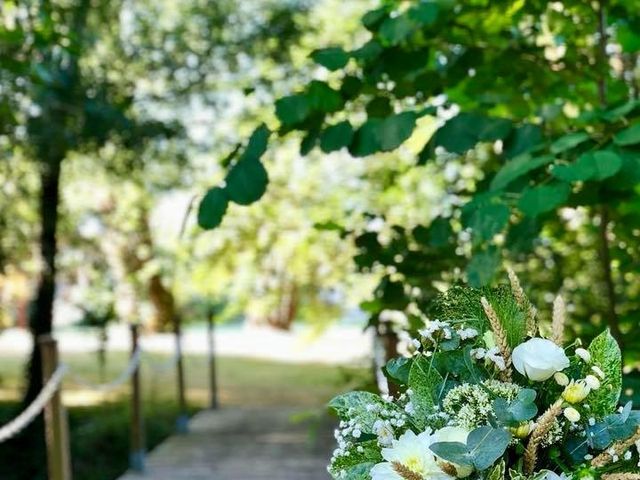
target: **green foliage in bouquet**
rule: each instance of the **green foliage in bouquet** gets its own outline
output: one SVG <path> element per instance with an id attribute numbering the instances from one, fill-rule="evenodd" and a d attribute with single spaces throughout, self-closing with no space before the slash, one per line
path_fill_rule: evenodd
<path id="1" fill-rule="evenodd" d="M 640 411 L 633 411 L 631 403 L 619 407 L 622 380 L 621 349 L 607 330 L 584 349 L 579 340 L 569 345 L 562 344 L 565 322 L 564 302 L 559 296 L 554 303 L 553 321 L 548 335 L 542 335 L 535 308 L 528 299 L 513 272 L 509 272 L 510 285 L 480 289 L 457 286 L 440 295 L 429 309 L 429 319 L 408 348 L 408 355 L 389 362 L 385 370 L 390 382 L 397 383 L 399 392 L 396 397 L 365 392 L 352 392 L 335 398 L 329 405 L 341 420 L 335 435 L 338 443 L 328 470 L 334 479 L 361 480 L 445 480 L 460 478 L 475 480 L 549 480 L 568 479 L 637 480 L 640 476 Z"/>

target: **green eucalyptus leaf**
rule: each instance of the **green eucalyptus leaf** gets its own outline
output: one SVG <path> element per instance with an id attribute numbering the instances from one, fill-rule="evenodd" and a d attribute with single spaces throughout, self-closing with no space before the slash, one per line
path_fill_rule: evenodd
<path id="1" fill-rule="evenodd" d="M 467 446 L 470 454 L 473 460 L 473 465 L 477 470 L 481 471 L 485 470 L 491 466 L 503 455 L 507 448 L 511 439 L 509 432 L 502 428 L 494 428 L 490 426 L 485 426 L 473 430 L 469 435 L 467 441 Z"/>
<path id="2" fill-rule="evenodd" d="M 463 466 L 469 467 L 473 466 L 473 457 L 470 455 L 469 450 L 466 444 L 458 442 L 437 442 L 430 445 L 430 450 L 437 456 L 447 461 Z"/>

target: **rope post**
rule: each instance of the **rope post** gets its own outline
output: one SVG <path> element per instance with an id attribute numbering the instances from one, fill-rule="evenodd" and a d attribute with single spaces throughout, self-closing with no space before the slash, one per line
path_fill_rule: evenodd
<path id="1" fill-rule="evenodd" d="M 141 473 L 144 472 L 145 466 L 144 428 L 143 424 L 141 383 L 140 374 L 140 366 L 138 363 L 133 372 L 131 378 L 131 385 L 132 389 L 131 398 L 131 420 L 130 443 L 130 457 L 129 461 L 131 470 Z M 131 336 L 131 358 L 133 359 L 139 347 L 139 324 L 130 324 Z"/>
<path id="2" fill-rule="evenodd" d="M 181 320 L 177 315 L 174 319 L 174 327 L 176 355 L 177 395 L 178 393 L 178 417 L 176 421 L 176 431 L 181 434 L 184 434 L 188 432 L 188 419 L 185 390 L 185 383 L 184 366 L 182 348 L 182 341 Z"/>
<path id="3" fill-rule="evenodd" d="M 48 476 L 50 480 L 72 480 L 71 459 L 69 442 L 68 423 L 66 412 L 62 403 L 60 388 L 53 395 L 45 408 L 45 435 L 48 465 Z M 43 335 L 37 338 L 42 358 L 43 378 L 45 385 L 58 367 L 58 355 L 57 342 L 49 335 Z"/>
<path id="4" fill-rule="evenodd" d="M 212 308 L 207 318 L 208 356 L 209 372 L 210 402 L 210 409 L 217 409 L 219 406 L 217 380 L 216 362 L 215 351 L 215 320 L 214 318 L 215 312 Z"/>

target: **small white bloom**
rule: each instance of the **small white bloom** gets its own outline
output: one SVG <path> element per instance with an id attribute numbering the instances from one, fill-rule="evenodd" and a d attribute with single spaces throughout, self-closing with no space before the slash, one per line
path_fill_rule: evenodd
<path id="1" fill-rule="evenodd" d="M 591 355 L 589 351 L 583 348 L 577 348 L 575 351 L 576 355 L 580 358 L 586 363 L 590 363 L 591 361 Z"/>
<path id="2" fill-rule="evenodd" d="M 569 377 L 565 374 L 561 372 L 556 372 L 554 375 L 554 379 L 559 386 L 566 386 L 570 383 Z"/>
<path id="3" fill-rule="evenodd" d="M 538 338 L 533 338 L 519 345 L 514 349 L 512 354 L 513 364 L 517 371 L 531 380 L 536 381 L 545 381 L 558 372 L 570 366 L 570 362 L 563 349 L 551 341 L 546 339 Z"/>
<path id="4" fill-rule="evenodd" d="M 580 414 L 576 409 L 572 407 L 569 407 L 564 410 L 564 415 L 566 419 L 573 423 L 577 423 L 580 419 L 581 418 Z"/>
<path id="5" fill-rule="evenodd" d="M 585 377 L 585 381 L 589 387 L 593 390 L 595 390 L 599 389 L 601 385 L 599 380 L 598 379 L 598 378 L 593 375 L 588 375 Z"/>
<path id="6" fill-rule="evenodd" d="M 392 427 L 383 420 L 376 420 L 373 426 L 373 433 L 377 435 L 379 445 L 387 447 L 392 445 L 394 438 L 394 431 Z"/>

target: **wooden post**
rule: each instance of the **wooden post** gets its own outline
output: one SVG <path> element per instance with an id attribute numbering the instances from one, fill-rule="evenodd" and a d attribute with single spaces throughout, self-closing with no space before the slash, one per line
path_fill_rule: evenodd
<path id="1" fill-rule="evenodd" d="M 178 405 L 178 417 L 176 423 L 176 428 L 177 432 L 182 434 L 188 432 L 188 419 L 185 390 L 185 383 L 181 336 L 181 320 L 177 315 L 174 319 L 174 325 L 176 356 L 176 369 L 177 383 Z"/>
<path id="2" fill-rule="evenodd" d="M 140 372 L 140 365 L 138 364 L 133 373 L 131 379 L 131 420 L 130 443 L 130 456 L 129 463 L 132 470 L 140 473 L 144 472 L 145 466 L 145 451 L 144 430 L 142 408 L 142 398 Z M 131 324 L 131 358 L 133 358 L 137 351 L 139 342 L 139 324 Z"/>
<path id="3" fill-rule="evenodd" d="M 45 408 L 45 432 L 48 466 L 48 479 L 53 480 L 72 480 L 67 414 L 63 406 L 59 387 Z M 49 335 L 42 335 L 38 339 L 42 357 L 43 373 L 43 380 L 45 384 L 51 377 L 58 367 L 58 355 L 57 342 Z"/>
<path id="4" fill-rule="evenodd" d="M 217 377 L 215 351 L 215 317 L 214 319 L 215 312 L 212 308 L 207 319 L 208 357 L 210 384 L 210 409 L 217 409 L 219 406 L 217 384 Z"/>

